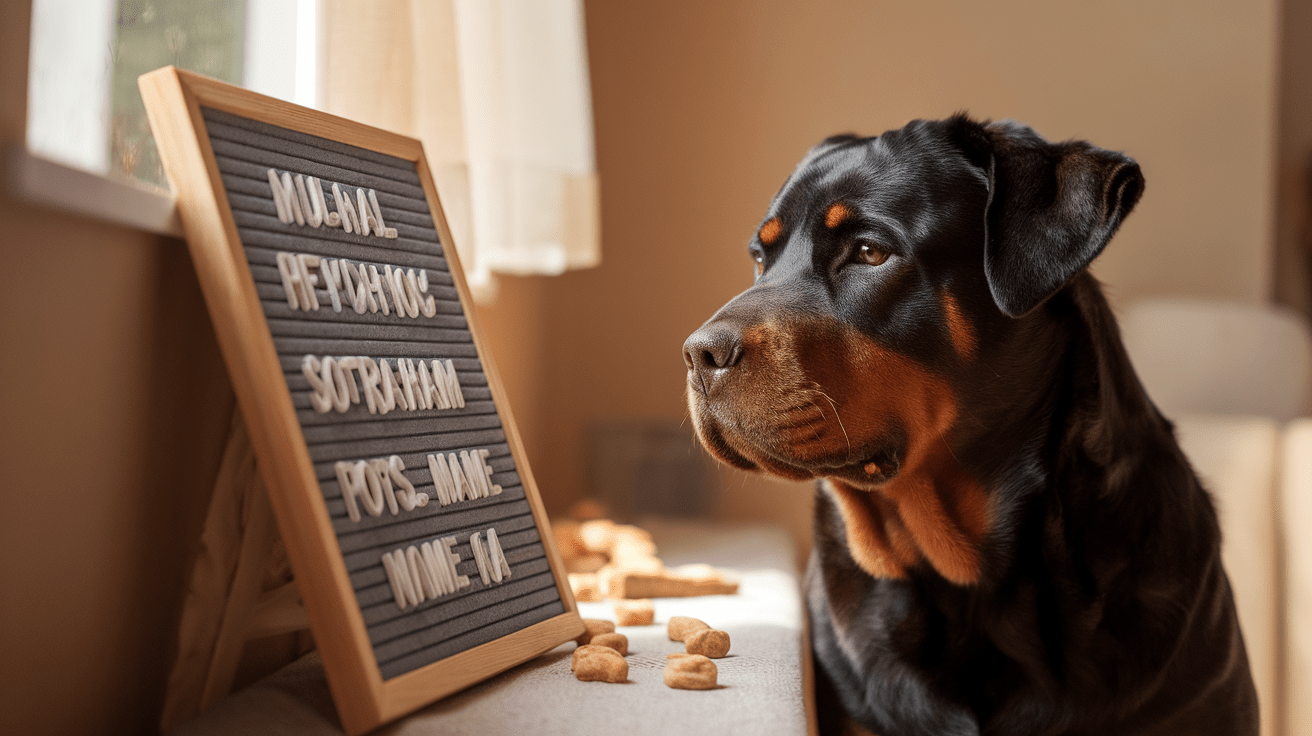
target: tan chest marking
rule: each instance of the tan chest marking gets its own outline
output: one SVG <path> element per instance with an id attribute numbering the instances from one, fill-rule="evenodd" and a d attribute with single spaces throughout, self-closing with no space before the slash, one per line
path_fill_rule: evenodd
<path id="1" fill-rule="evenodd" d="M 855 398 L 846 407 L 850 426 L 863 424 L 857 417 L 896 417 L 910 437 L 898 476 L 878 491 L 862 491 L 832 480 L 828 484 L 842 515 L 853 557 L 868 573 L 880 577 L 898 577 L 923 558 L 948 580 L 962 585 L 978 581 L 982 564 L 980 548 L 991 526 L 990 504 L 984 488 L 957 462 L 945 440 L 957 416 L 956 398 L 947 382 L 908 360 L 886 350 L 865 338 L 856 338 L 860 365 L 869 366 L 870 372 L 843 388 L 842 394 Z"/>
<path id="2" fill-rule="evenodd" d="M 980 548 L 990 526 L 988 499 L 982 488 L 962 475 L 949 486 L 926 474 L 911 474 L 897 479 L 882 491 L 861 491 L 831 480 L 827 485 L 843 519 L 850 553 L 863 570 L 875 577 L 903 578 L 906 570 L 924 559 L 949 581 L 962 585 L 973 584 L 979 580 L 982 562 Z"/>

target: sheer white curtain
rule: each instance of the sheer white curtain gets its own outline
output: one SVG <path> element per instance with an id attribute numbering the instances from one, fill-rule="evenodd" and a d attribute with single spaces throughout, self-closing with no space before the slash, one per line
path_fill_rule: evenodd
<path id="1" fill-rule="evenodd" d="M 329 111 L 422 139 L 466 272 L 477 296 L 490 293 L 492 273 L 551 274 L 599 264 L 599 211 L 582 0 L 386 0 L 364 3 L 353 0 L 324 0 L 323 108 Z"/>

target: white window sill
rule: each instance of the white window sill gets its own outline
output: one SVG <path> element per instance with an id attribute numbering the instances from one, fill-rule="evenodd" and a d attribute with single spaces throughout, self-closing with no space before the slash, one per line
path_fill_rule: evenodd
<path id="1" fill-rule="evenodd" d="M 35 204 L 149 232 L 181 238 L 183 234 L 173 195 L 161 191 L 91 173 L 33 155 L 22 146 L 12 144 L 4 148 L 0 182 L 15 197 Z"/>
<path id="2" fill-rule="evenodd" d="M 184 235 L 173 194 L 147 186 L 103 176 L 34 155 L 23 146 L 9 144 L 0 149 L 0 185 L 17 199 L 48 208 L 139 230 L 182 239 Z M 495 276 L 490 274 L 486 278 L 469 283 L 474 301 L 481 304 L 494 302 L 497 290 Z"/>

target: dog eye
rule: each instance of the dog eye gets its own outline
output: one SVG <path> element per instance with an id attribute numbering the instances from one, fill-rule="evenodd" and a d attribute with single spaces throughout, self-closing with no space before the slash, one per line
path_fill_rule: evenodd
<path id="1" fill-rule="evenodd" d="M 863 263 L 873 266 L 877 266 L 882 264 L 887 261 L 890 255 L 889 253 L 880 249 L 869 243 L 862 243 L 858 249 L 857 258 Z"/>

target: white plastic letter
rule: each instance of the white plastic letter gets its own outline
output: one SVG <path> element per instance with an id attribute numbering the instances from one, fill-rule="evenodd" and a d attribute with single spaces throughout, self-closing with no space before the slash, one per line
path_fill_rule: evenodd
<path id="1" fill-rule="evenodd" d="M 317 413 L 326 413 L 333 409 L 333 397 L 334 393 L 328 384 L 320 374 L 322 367 L 320 361 L 313 355 L 308 354 L 303 358 L 302 371 L 312 388 L 311 399 L 312 406 Z"/>

